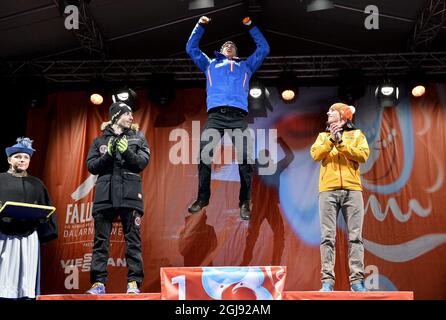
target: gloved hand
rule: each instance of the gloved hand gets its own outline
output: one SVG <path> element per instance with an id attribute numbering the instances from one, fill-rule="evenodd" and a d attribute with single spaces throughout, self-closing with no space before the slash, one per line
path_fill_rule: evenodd
<path id="1" fill-rule="evenodd" d="M 200 18 L 198 22 L 199 23 L 203 25 L 209 24 L 208 23 L 212 20 L 211 19 L 205 16 L 204 16 L 200 17 Z"/>
<path id="2" fill-rule="evenodd" d="M 127 150 L 128 146 L 128 142 L 126 137 L 124 135 L 117 143 L 117 148 L 120 153 L 124 153 Z"/>
<path id="3" fill-rule="evenodd" d="M 111 157 L 113 154 L 113 145 L 115 138 L 113 137 L 111 137 L 108 142 L 107 149 L 107 151 Z"/>
<path id="4" fill-rule="evenodd" d="M 253 21 L 249 18 L 251 17 L 245 17 L 242 21 L 242 23 L 246 26 L 251 26 L 252 22 Z"/>

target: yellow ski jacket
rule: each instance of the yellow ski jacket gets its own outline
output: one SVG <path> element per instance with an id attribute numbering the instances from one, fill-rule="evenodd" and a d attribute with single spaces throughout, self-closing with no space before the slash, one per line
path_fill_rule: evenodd
<path id="1" fill-rule="evenodd" d="M 343 131 L 340 143 L 335 143 L 330 138 L 330 132 L 320 132 L 310 151 L 312 158 L 316 161 L 321 161 L 319 184 L 319 192 L 339 189 L 356 190 L 362 191 L 362 187 L 360 177 L 359 163 L 363 163 L 368 159 L 369 153 L 369 147 L 366 139 L 364 135 L 359 129 Z"/>

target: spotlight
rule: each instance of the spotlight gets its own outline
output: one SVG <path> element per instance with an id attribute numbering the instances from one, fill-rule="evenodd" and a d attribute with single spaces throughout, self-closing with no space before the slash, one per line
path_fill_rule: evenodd
<path id="1" fill-rule="evenodd" d="M 267 109 L 271 110 L 271 106 L 269 104 L 269 92 L 262 82 L 256 77 L 253 77 L 250 82 L 250 93 L 248 97 L 248 104 L 249 116 L 252 120 L 258 117 L 267 117 Z"/>
<path id="2" fill-rule="evenodd" d="M 119 101 L 124 101 L 128 100 L 130 95 L 128 90 L 124 90 L 126 89 L 122 90 L 118 90 L 120 91 L 115 94 L 117 95 L 113 95 L 113 100 L 114 102 Z"/>
<path id="3" fill-rule="evenodd" d="M 294 90 L 289 89 L 286 90 L 282 91 L 281 95 L 282 99 L 286 102 L 290 102 L 294 100 L 296 95 Z"/>
<path id="4" fill-rule="evenodd" d="M 394 86 L 390 85 L 383 85 L 380 89 L 381 94 L 387 96 L 389 96 L 393 94 L 395 89 Z"/>
<path id="5" fill-rule="evenodd" d="M 100 105 L 102 104 L 104 100 L 102 95 L 99 93 L 92 93 L 90 96 L 90 101 L 95 105 Z"/>
<path id="6" fill-rule="evenodd" d="M 293 73 L 289 72 L 286 72 L 282 73 L 278 81 L 279 85 L 278 88 L 281 99 L 286 103 L 290 103 L 294 102 L 297 95 L 298 88 L 297 83 L 297 79 L 295 75 Z"/>
<path id="7" fill-rule="evenodd" d="M 386 79 L 376 88 L 375 92 L 375 96 L 379 101 L 382 107 L 389 107 L 396 106 L 399 96 L 399 89 L 394 83 L 387 79 Z"/>
<path id="8" fill-rule="evenodd" d="M 100 105 L 103 103 L 105 95 L 106 95 L 106 85 L 105 81 L 101 78 L 96 78 L 91 81 L 91 82 L 89 86 L 89 92 L 88 90 L 90 102 L 95 105 Z"/>
<path id="9" fill-rule="evenodd" d="M 251 80 L 251 81 L 249 93 L 250 97 L 254 98 L 255 99 L 259 99 L 263 94 L 264 88 L 260 81 L 256 78 L 255 78 Z"/>
<path id="10" fill-rule="evenodd" d="M 137 96 L 136 92 L 126 86 L 124 86 L 117 90 L 116 90 L 114 94 L 112 94 L 112 98 L 113 102 L 117 102 L 120 101 L 124 102 L 131 107 L 133 111 L 135 111 L 137 107 Z"/>
<path id="11" fill-rule="evenodd" d="M 414 87 L 413 88 L 411 92 L 414 97 L 420 97 L 424 95 L 426 91 L 425 87 L 422 85 L 418 85 Z"/>
<path id="12" fill-rule="evenodd" d="M 307 12 L 317 11 L 329 9 L 333 8 L 334 6 L 333 2 L 329 0 L 310 0 L 308 4 L 307 5 Z"/>
<path id="13" fill-rule="evenodd" d="M 265 117 L 266 115 L 265 101 L 266 101 L 265 95 L 262 91 L 261 89 L 257 89 L 258 91 L 262 93 L 256 98 L 250 96 L 248 100 L 248 105 L 249 113 L 251 116 L 260 117 Z"/>
<path id="14" fill-rule="evenodd" d="M 411 90 L 412 96 L 416 97 L 420 97 L 424 95 L 426 91 L 425 83 L 426 84 L 427 83 L 427 79 L 425 74 L 421 69 L 417 68 L 409 71 L 408 78 L 409 76 L 409 89 Z"/>
<path id="15" fill-rule="evenodd" d="M 189 3 L 189 7 L 188 5 L 189 10 L 202 9 L 206 8 L 210 8 L 214 7 L 214 1 L 212 0 L 190 0 Z"/>
<path id="16" fill-rule="evenodd" d="M 255 99 L 259 98 L 262 94 L 262 92 L 261 88 L 255 87 L 253 88 L 251 88 L 249 92 L 251 97 L 255 98 Z"/>

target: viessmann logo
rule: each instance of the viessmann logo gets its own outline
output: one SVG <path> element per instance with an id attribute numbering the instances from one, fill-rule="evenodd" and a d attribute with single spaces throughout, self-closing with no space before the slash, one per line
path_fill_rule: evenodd
<path id="1" fill-rule="evenodd" d="M 60 262 L 65 274 L 67 275 L 64 281 L 64 287 L 68 290 L 79 289 L 79 283 L 80 279 L 79 272 L 90 272 L 91 268 L 92 260 L 92 253 L 85 253 L 82 257 L 62 260 Z M 126 267 L 126 258 L 114 258 L 110 257 L 107 262 L 107 267 L 120 267 L 118 268 Z"/>
<path id="2" fill-rule="evenodd" d="M 92 253 L 85 253 L 82 258 L 77 258 L 62 260 L 60 261 L 61 265 L 62 268 L 65 269 L 70 267 L 74 267 L 78 269 L 82 272 L 90 272 L 92 260 Z M 108 260 L 107 265 L 109 267 L 126 267 L 126 262 L 125 258 L 114 258 L 110 257 Z"/>

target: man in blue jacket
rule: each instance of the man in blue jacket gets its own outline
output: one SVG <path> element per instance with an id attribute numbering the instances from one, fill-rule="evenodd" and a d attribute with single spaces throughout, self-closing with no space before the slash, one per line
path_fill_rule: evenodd
<path id="1" fill-rule="evenodd" d="M 205 31 L 205 27 L 210 21 L 209 17 L 202 16 L 193 30 L 186 46 L 186 51 L 200 70 L 205 73 L 207 81 L 207 106 L 208 118 L 204 127 L 200 142 L 199 187 L 197 200 L 187 209 L 191 213 L 196 213 L 209 204 L 210 190 L 212 149 L 208 152 L 209 158 L 202 152 L 208 143 L 207 138 L 209 130 L 215 130 L 219 133 L 221 138 L 226 130 L 236 130 L 244 132 L 249 127 L 247 122 L 249 81 L 254 72 L 260 67 L 264 59 L 269 53 L 269 45 L 259 29 L 253 25 L 249 17 L 243 19 L 243 24 L 249 28 L 249 32 L 256 44 L 256 51 L 245 60 L 240 60 L 237 56 L 237 48 L 232 41 L 225 42 L 222 46 L 220 52 L 215 52 L 215 58 L 211 59 L 199 49 L 199 42 Z M 239 170 L 241 186 L 239 199 L 240 215 L 243 220 L 249 220 L 251 213 L 250 203 L 252 175 L 253 171 L 252 162 L 248 158 L 247 141 L 242 137 L 243 145 L 236 149 L 237 153 L 241 154 L 243 161 L 239 162 Z M 231 136 L 234 144 L 234 135 Z"/>

